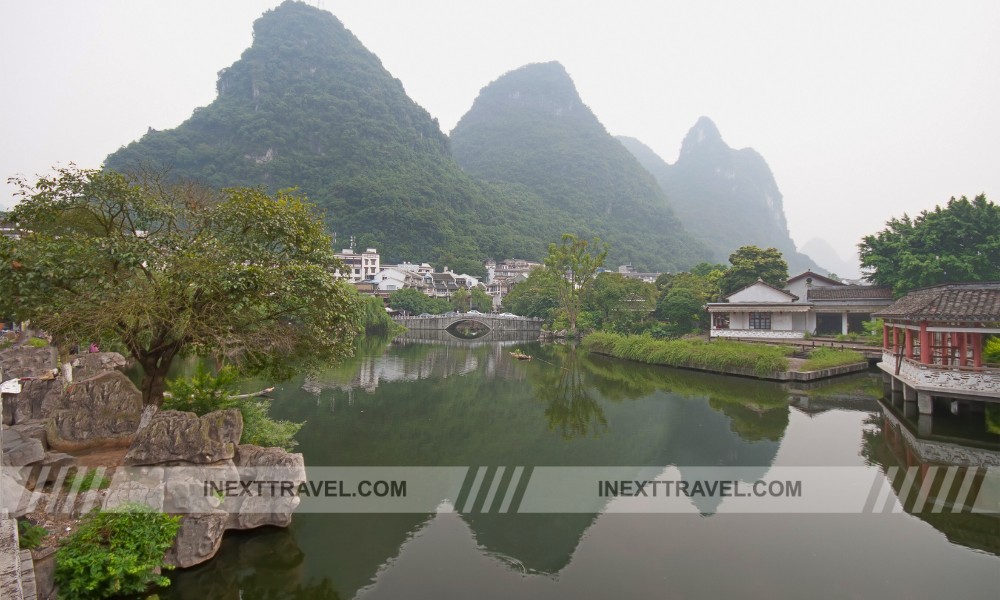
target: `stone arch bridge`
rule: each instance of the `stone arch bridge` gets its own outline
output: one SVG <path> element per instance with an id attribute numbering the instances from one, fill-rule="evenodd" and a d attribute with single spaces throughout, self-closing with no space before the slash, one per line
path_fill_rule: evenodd
<path id="1" fill-rule="evenodd" d="M 538 318 L 518 317 L 505 317 L 489 314 L 475 314 L 464 313 L 455 315 L 436 315 L 424 317 L 395 317 L 394 320 L 411 331 L 447 330 L 457 323 L 464 322 L 475 322 L 487 327 L 492 332 L 501 333 L 516 332 L 536 335 L 540 334 L 543 320 Z"/>

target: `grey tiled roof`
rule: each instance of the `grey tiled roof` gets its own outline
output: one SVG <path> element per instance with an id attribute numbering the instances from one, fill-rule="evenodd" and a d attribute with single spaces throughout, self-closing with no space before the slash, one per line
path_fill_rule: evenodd
<path id="1" fill-rule="evenodd" d="M 892 299 L 893 295 L 891 289 L 887 287 L 855 285 L 840 285 L 842 286 L 819 287 L 810 289 L 807 295 L 809 300 L 844 300 L 867 299 Z"/>
<path id="2" fill-rule="evenodd" d="M 878 317 L 941 321 L 950 320 L 995 322 L 1000 320 L 1000 282 L 947 284 L 914 290 L 885 309 L 872 315 Z"/>

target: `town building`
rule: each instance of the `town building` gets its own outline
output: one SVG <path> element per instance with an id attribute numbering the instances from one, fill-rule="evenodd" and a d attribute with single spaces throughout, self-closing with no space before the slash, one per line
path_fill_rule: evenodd
<path id="1" fill-rule="evenodd" d="M 353 248 L 343 249 L 340 253 L 335 253 L 335 257 L 343 262 L 346 268 L 346 273 L 341 273 L 352 282 L 360 282 L 370 279 L 380 271 L 380 256 L 375 248 L 368 248 L 363 252 L 356 252 Z"/>
<path id="2" fill-rule="evenodd" d="M 721 302 L 708 304 L 706 308 L 711 315 L 710 337 L 780 339 L 803 339 L 806 334 L 823 335 L 855 333 L 862 331 L 862 323 L 871 319 L 873 313 L 893 303 L 891 288 L 875 286 L 847 285 L 809 270 L 788 280 L 782 290 L 760 280 L 728 296 Z"/>

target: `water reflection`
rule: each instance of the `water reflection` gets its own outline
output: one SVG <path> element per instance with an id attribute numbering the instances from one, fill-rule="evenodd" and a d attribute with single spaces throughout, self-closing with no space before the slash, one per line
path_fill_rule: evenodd
<path id="1" fill-rule="evenodd" d="M 308 465 L 620 466 L 679 467 L 685 477 L 696 477 L 700 467 L 737 466 L 753 468 L 763 478 L 795 430 L 823 422 L 823 438 L 805 440 L 816 456 L 853 456 L 856 465 L 910 465 L 889 447 L 881 410 L 871 393 L 878 383 L 863 375 L 821 386 L 798 387 L 632 364 L 587 354 L 571 347 L 516 343 L 536 360 L 520 362 L 509 356 L 510 345 L 463 342 L 432 344 L 410 340 L 369 344 L 353 361 L 314 378 L 294 382 L 277 390 L 272 413 L 279 418 L 306 422 L 298 437 Z M 915 538 L 915 530 L 861 524 L 853 514 L 834 524 L 808 515 L 767 519 L 716 514 L 723 498 L 692 498 L 695 509 L 711 518 L 676 515 L 606 515 L 598 503 L 591 514 L 299 514 L 288 531 L 268 542 L 284 555 L 282 560 L 255 559 L 257 538 L 251 534 L 227 540 L 219 557 L 204 567 L 177 574 L 172 597 L 232 596 L 220 588 L 225 584 L 244 590 L 243 597 L 321 598 L 392 595 L 432 581 L 445 597 L 450 590 L 489 589 L 487 596 L 505 597 L 521 595 L 577 597 L 630 569 L 637 579 L 634 590 L 660 580 L 668 554 L 681 565 L 689 556 L 725 554 L 737 531 L 774 541 L 749 570 L 767 590 L 787 568 L 770 562 L 772 553 L 796 559 L 788 544 L 805 542 L 809 528 L 823 528 L 827 539 L 856 536 L 836 551 L 846 553 L 850 544 L 873 545 L 869 530 Z M 971 519 L 980 515 L 917 515 L 955 543 L 995 554 L 1000 535 L 993 520 Z M 679 586 L 691 589 L 698 569 L 693 565 Z M 628 554 L 633 544 L 647 548 L 649 558 Z M 604 564 L 615 564 L 617 571 L 600 573 Z M 818 573 L 801 564 L 805 579 Z M 797 584 L 788 588 L 802 593 L 810 584 Z M 603 547 L 587 540 L 591 537 L 607 540 Z M 734 548 L 730 561 L 742 560 Z"/>

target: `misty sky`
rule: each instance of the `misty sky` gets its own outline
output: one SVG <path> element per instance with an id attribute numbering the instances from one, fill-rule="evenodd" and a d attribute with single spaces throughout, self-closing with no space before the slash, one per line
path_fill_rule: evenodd
<path id="1" fill-rule="evenodd" d="M 405 87 L 409 95 L 450 131 L 484 86 L 507 71 L 531 62 L 560 61 L 574 80 L 583 99 L 612 134 L 637 137 L 673 164 L 685 133 L 702 114 L 712 118 L 730 147 L 753 147 L 767 159 L 782 192 L 790 231 L 797 244 L 822 236 L 845 258 L 863 235 L 878 231 L 890 217 L 932 208 L 952 196 L 985 194 L 996 203 L 1000 196 L 1000 1 L 901 1 L 625 1 L 313 0 L 309 3 L 334 13 Z M 108 154 L 153 128 L 172 129 L 214 98 L 217 72 L 233 63 L 250 44 L 252 21 L 279 0 L 4 0 L 0 5 L 0 116 L 0 176 L 46 174 L 57 163 L 97 167 Z M 0 186 L 0 207 L 12 205 L 14 187 Z"/>

